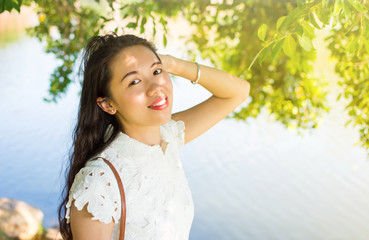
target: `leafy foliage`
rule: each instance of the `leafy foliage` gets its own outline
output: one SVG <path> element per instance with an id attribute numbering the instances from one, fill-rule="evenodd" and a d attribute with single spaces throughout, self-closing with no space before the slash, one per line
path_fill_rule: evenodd
<path id="1" fill-rule="evenodd" d="M 315 1 L 301 1 L 297 8 L 290 12 L 287 16 L 283 16 L 278 19 L 276 29 L 277 31 L 273 38 L 261 49 L 254 61 L 258 57 L 260 62 L 264 61 L 265 56 L 269 51 L 267 46 L 274 45 L 273 49 L 275 49 L 277 43 L 283 44 L 283 53 L 292 59 L 296 52 L 296 42 L 300 45 L 301 51 L 310 51 L 314 47 L 311 43 L 315 37 L 314 30 L 326 28 L 331 29 L 331 34 L 327 39 L 332 55 L 337 61 L 335 72 L 343 78 L 339 83 L 343 90 L 343 96 L 351 101 L 346 107 L 348 113 L 351 117 L 347 124 L 352 122 L 354 126 L 358 126 L 360 133 L 360 145 L 369 149 L 369 98 L 367 94 L 369 90 L 369 13 L 368 15 L 369 4 L 364 1 L 346 0 L 339 0 L 335 1 L 323 0 L 319 1 Z M 264 32 L 265 26 L 261 25 L 258 30 Z M 275 59 L 275 55 L 271 54 L 271 59 Z M 342 95 L 340 93 L 338 100 Z"/>
<path id="2" fill-rule="evenodd" d="M 14 9 L 19 12 L 20 12 L 20 8 L 22 3 L 22 0 L 0 0 L 0 13 L 7 11 L 11 12 L 12 9 Z"/>
<path id="3" fill-rule="evenodd" d="M 81 49 L 83 48 L 86 41 L 92 36 L 98 33 L 103 26 L 103 21 L 97 11 L 90 7 L 76 6 L 72 1 L 54 0 L 44 0 L 39 2 L 37 10 L 40 24 L 33 28 L 29 29 L 29 33 L 40 40 L 46 42 L 46 52 L 54 54 L 60 63 L 51 75 L 49 91 L 51 98 L 44 100 L 54 101 L 63 94 L 67 90 L 67 86 L 72 82 L 71 77 L 74 65 Z"/>
<path id="4" fill-rule="evenodd" d="M 157 18 L 155 14 L 151 13 L 154 6 L 151 2 L 147 3 L 144 7 L 139 7 L 134 4 L 115 7 L 113 1 L 107 1 L 99 5 L 92 3 L 84 3 L 73 0 L 68 1 L 58 0 L 43 0 L 38 2 L 37 13 L 39 16 L 39 25 L 28 30 L 29 34 L 36 37 L 41 41 L 46 42 L 46 52 L 54 54 L 59 61 L 59 65 L 51 75 L 49 92 L 50 96 L 44 100 L 56 102 L 66 91 L 73 78 L 72 74 L 79 54 L 90 37 L 113 30 L 106 26 L 115 23 L 114 31 L 120 33 L 124 32 L 123 29 L 141 28 L 141 34 L 145 31 L 144 27 L 147 22 L 147 18 L 150 18 L 154 24 L 153 31 L 155 37 L 157 25 L 157 21 L 163 26 L 165 31 L 167 22 L 163 17 Z M 123 14 L 123 18 L 135 19 L 124 26 L 120 26 L 115 16 L 116 12 Z M 165 34 L 163 38 L 164 44 L 166 40 Z M 148 13 L 149 17 L 144 15 Z"/>
<path id="5" fill-rule="evenodd" d="M 20 12 L 21 5 L 24 5 L 29 6 L 32 1 L 33 0 L 0 0 L 0 14 L 5 11 L 11 12 L 13 9 L 17 11 L 18 12 Z"/>
<path id="6" fill-rule="evenodd" d="M 337 26 L 333 31 L 332 35 L 327 38 L 332 55 L 337 59 L 336 71 L 343 79 L 339 82 L 343 89 L 343 94 L 345 98 L 349 99 L 350 103 L 346 107 L 351 119 L 347 124 L 352 122 L 354 126 L 358 126 L 360 133 L 361 145 L 369 150 L 369 99 L 368 95 L 369 89 L 369 16 L 366 9 L 369 9 L 368 4 L 364 7 L 352 1 L 344 2 L 340 2 L 335 9 L 341 13 L 343 13 L 343 17 L 337 19 Z"/>
<path id="7" fill-rule="evenodd" d="M 245 107 L 233 115 L 234 118 L 244 120 L 249 117 L 256 117 L 264 109 L 274 116 L 276 120 L 280 121 L 287 126 L 305 128 L 317 126 L 317 119 L 323 110 L 327 110 L 325 103 L 325 92 L 323 92 L 323 82 L 313 77 L 311 73 L 313 69 L 311 65 L 315 59 L 315 51 L 295 51 L 292 44 L 286 46 L 283 42 L 289 42 L 294 40 L 287 38 L 269 42 L 276 33 L 271 27 L 277 22 L 278 17 L 286 15 L 296 7 L 293 3 L 289 3 L 271 0 L 267 1 L 241 1 L 230 4 L 219 3 L 206 6 L 202 11 L 201 6 L 191 6 L 185 16 L 192 16 L 189 20 L 193 25 L 197 26 L 197 31 L 191 38 L 197 45 L 203 57 L 211 59 L 214 65 L 250 81 L 252 86 L 251 91 L 252 101 Z M 250 69 L 249 64 L 257 54 L 260 63 L 264 61 L 263 65 L 257 64 Z M 278 51 L 282 49 L 293 57 L 287 59 Z M 266 58 L 268 54 L 273 54 L 275 59 Z M 263 50 L 258 53 L 258 48 Z M 211 40 L 208 36 L 213 36 Z"/>
<path id="8" fill-rule="evenodd" d="M 38 13 L 40 17 L 40 25 L 30 30 L 31 34 L 46 42 L 46 51 L 55 54 L 60 61 L 60 65 L 51 76 L 50 100 L 56 101 L 67 89 L 73 78 L 71 74 L 78 55 L 87 39 L 93 35 L 100 34 L 113 30 L 121 34 L 134 30 L 141 34 L 151 31 L 153 38 L 161 38 L 165 46 L 168 21 L 179 16 L 183 16 L 194 29 L 193 34 L 187 38 L 188 43 L 194 43 L 202 57 L 210 59 L 215 66 L 247 80 L 252 84 L 251 93 L 252 101 L 232 116 L 243 121 L 249 117 L 256 117 L 263 110 L 267 111 L 278 121 L 289 127 L 306 128 L 315 128 L 321 115 L 327 109 L 325 98 L 325 83 L 322 79 L 314 77 L 312 64 L 316 58 L 316 51 L 312 42 L 316 36 L 315 31 L 322 29 L 330 29 L 330 35 L 327 39 L 333 57 L 337 59 L 336 71 L 341 77 L 342 95 L 351 101 L 346 107 L 354 125 L 359 126 L 361 137 L 361 145 L 369 149 L 369 98 L 366 93 L 369 89 L 369 30 L 368 3 L 364 0 L 299 0 L 295 1 L 249 0 L 218 1 L 210 0 L 196 1 L 192 0 L 170 1 L 165 0 L 129 1 L 98 0 L 88 5 L 76 0 L 60 1 L 43 0 L 38 3 Z M 157 29 L 164 29 L 164 34 L 157 35 Z M 195 51 L 190 51 L 193 57 Z"/>

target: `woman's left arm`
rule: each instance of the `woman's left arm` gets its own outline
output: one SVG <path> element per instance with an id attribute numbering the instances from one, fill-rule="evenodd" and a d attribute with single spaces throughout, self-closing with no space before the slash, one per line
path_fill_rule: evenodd
<path id="1" fill-rule="evenodd" d="M 218 122 L 223 119 L 245 100 L 249 95 L 250 89 L 250 85 L 247 81 L 220 70 L 202 65 L 200 65 L 201 74 L 198 83 L 213 94 L 209 99 L 187 110 L 173 114 L 171 119 L 184 121 L 185 125 L 185 143 L 187 143 L 199 136 L 213 126 Z M 159 55 L 165 68 L 170 73 L 194 81 L 197 77 L 198 72 L 197 65 L 193 62 L 182 60 L 169 55 Z"/>

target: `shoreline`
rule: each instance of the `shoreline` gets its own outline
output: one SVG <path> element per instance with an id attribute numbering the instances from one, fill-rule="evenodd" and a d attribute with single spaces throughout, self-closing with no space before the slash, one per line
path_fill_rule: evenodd
<path id="1" fill-rule="evenodd" d="M 58 227 L 54 226 L 46 229 L 44 226 L 43 221 L 44 213 L 39 209 L 23 201 L 13 199 L 5 198 L 0 198 L 0 239 L 3 240 L 19 239 L 36 240 L 62 240 Z"/>

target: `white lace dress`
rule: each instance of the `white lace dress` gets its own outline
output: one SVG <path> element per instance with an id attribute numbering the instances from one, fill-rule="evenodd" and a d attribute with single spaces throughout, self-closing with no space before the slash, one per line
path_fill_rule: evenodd
<path id="1" fill-rule="evenodd" d="M 126 199 L 126 217 L 125 240 L 188 240 L 191 226 L 193 220 L 194 210 L 191 192 L 179 157 L 179 150 L 184 144 L 184 122 L 171 120 L 160 127 L 162 140 L 168 143 L 164 153 L 160 145 L 149 146 L 134 139 L 123 133 L 119 133 L 118 137 L 99 155 L 109 160 L 115 167 L 119 173 L 124 186 Z M 113 219 L 115 223 L 111 239 L 119 239 L 121 205 L 119 190 L 115 177 L 108 165 L 101 159 L 88 161 L 85 167 L 81 169 L 77 175 L 71 188 L 67 209 L 66 218 L 69 223 L 70 208 L 74 199 L 74 205 L 80 210 L 87 204 L 87 210 L 93 215 L 93 219 L 109 224 Z"/>

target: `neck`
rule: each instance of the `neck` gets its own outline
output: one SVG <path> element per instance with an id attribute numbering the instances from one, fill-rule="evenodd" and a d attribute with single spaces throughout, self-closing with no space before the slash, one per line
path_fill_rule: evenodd
<path id="1" fill-rule="evenodd" d="M 130 126 L 126 126 L 125 124 L 123 132 L 130 137 L 137 140 L 138 141 L 151 146 L 154 145 L 160 145 L 161 141 L 160 126 L 143 126 L 139 127 L 135 126 L 136 127 Z"/>

